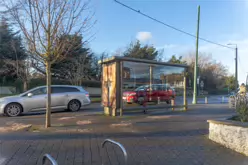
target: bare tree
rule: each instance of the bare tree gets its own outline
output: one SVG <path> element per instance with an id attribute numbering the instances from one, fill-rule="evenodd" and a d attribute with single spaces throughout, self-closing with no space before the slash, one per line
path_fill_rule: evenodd
<path id="1" fill-rule="evenodd" d="M 71 67 L 74 72 L 70 72 L 70 75 L 68 75 L 69 81 L 70 79 L 71 84 L 76 85 L 80 85 L 81 87 L 82 81 L 83 77 L 84 79 L 85 74 L 85 70 L 87 70 L 91 68 L 91 64 L 90 63 L 86 63 L 87 55 L 82 55 L 84 56 L 80 56 L 76 59 L 73 59 L 73 63 L 71 63 Z"/>
<path id="2" fill-rule="evenodd" d="M 105 52 L 104 52 L 99 55 L 94 56 L 94 58 L 92 64 L 93 71 L 95 78 L 97 81 L 101 81 L 102 77 L 102 63 L 99 64 L 99 61 L 103 61 L 104 59 L 110 57 L 108 56 L 110 55 Z"/>
<path id="3" fill-rule="evenodd" d="M 12 18 L 17 24 L 22 32 L 25 39 L 28 45 L 27 49 L 32 56 L 36 59 L 40 59 L 44 63 L 46 68 L 47 86 L 46 123 L 45 127 L 50 127 L 51 125 L 51 64 L 59 61 L 66 57 L 66 56 L 70 51 L 73 47 L 73 39 L 67 40 L 65 36 L 73 34 L 81 34 L 86 32 L 91 29 L 91 28 L 94 23 L 92 20 L 94 15 L 89 11 L 90 7 L 90 1 L 76 0 L 5 0 L 4 4 Z"/>
<path id="4" fill-rule="evenodd" d="M 214 60 L 213 59 L 211 54 L 203 53 L 199 53 L 198 66 L 201 77 L 205 77 L 207 78 L 208 86 L 212 88 L 217 88 L 219 89 L 224 87 L 225 85 L 225 78 L 227 75 L 228 74 L 227 67 L 222 64 L 221 62 L 217 62 Z M 184 56 L 183 60 L 190 66 L 189 68 L 189 72 L 193 73 L 194 65 L 195 61 L 195 57 L 194 53 L 191 52 Z"/>
<path id="5" fill-rule="evenodd" d="M 23 84 L 23 90 L 26 91 L 27 91 L 28 87 L 28 84 L 31 79 L 32 72 L 34 71 L 31 66 L 31 63 L 29 59 L 21 60 L 16 60 L 4 59 L 4 63 L 10 67 L 14 68 L 17 76 L 22 82 Z"/>
<path id="6" fill-rule="evenodd" d="M 11 46 L 14 51 L 15 56 L 15 60 L 7 60 L 6 58 L 5 62 L 10 65 L 16 69 L 16 73 L 18 78 L 21 79 L 21 80 L 23 84 L 23 90 L 26 91 L 27 91 L 28 87 L 28 84 L 31 78 L 32 71 L 30 58 L 28 56 L 27 58 L 23 60 L 19 59 L 18 58 L 16 47 L 16 45 L 15 41 L 12 40 L 10 44 L 11 44 Z"/>

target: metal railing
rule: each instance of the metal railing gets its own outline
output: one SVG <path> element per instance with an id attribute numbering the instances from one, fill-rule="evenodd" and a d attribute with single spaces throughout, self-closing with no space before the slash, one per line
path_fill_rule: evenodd
<path id="1" fill-rule="evenodd" d="M 110 143 L 115 145 L 119 147 L 123 153 L 125 161 L 125 165 L 127 165 L 127 152 L 123 145 L 118 142 L 115 141 L 110 139 L 108 139 L 104 140 L 104 142 L 102 143 L 102 147 L 103 149 L 106 143 Z"/>
<path id="2" fill-rule="evenodd" d="M 44 165 L 47 159 L 48 160 L 49 160 L 52 165 L 58 165 L 58 164 L 54 158 L 50 155 L 49 154 L 45 154 L 43 157 L 42 161 L 42 165 Z"/>

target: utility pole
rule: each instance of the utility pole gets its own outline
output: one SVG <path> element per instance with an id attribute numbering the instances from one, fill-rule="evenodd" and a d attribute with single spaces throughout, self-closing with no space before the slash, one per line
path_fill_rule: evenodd
<path id="1" fill-rule="evenodd" d="M 236 44 L 235 53 L 235 92 L 238 88 L 238 49 Z"/>
<path id="2" fill-rule="evenodd" d="M 246 87 L 248 87 L 248 73 L 247 71 L 246 83 Z"/>
<path id="3" fill-rule="evenodd" d="M 234 45 L 235 47 L 235 92 L 237 90 L 239 86 L 238 85 L 238 48 L 237 44 L 230 43 L 226 45 Z"/>
<path id="4" fill-rule="evenodd" d="M 196 40 L 196 52 L 195 59 L 194 74 L 194 84 L 193 99 L 192 104 L 197 104 L 197 81 L 198 65 L 198 49 L 199 37 L 199 33 L 200 17 L 200 6 L 198 6 L 198 16 L 197 25 Z"/>

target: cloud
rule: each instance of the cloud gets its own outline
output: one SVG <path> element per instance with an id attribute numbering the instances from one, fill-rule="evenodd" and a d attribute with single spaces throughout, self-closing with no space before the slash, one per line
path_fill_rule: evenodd
<path id="1" fill-rule="evenodd" d="M 152 36 L 151 32 L 138 32 L 136 36 L 137 39 L 142 42 L 145 42 L 151 39 L 152 37 Z"/>

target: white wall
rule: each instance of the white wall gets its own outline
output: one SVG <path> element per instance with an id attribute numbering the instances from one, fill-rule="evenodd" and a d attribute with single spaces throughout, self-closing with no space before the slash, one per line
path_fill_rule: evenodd
<path id="1" fill-rule="evenodd" d="M 247 127 L 233 126 L 235 125 L 219 124 L 214 122 L 208 121 L 209 123 L 209 139 L 210 139 L 226 147 L 248 156 L 248 129 Z"/>

